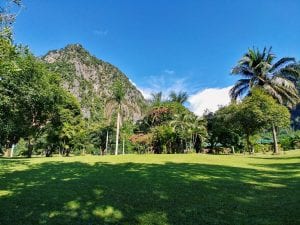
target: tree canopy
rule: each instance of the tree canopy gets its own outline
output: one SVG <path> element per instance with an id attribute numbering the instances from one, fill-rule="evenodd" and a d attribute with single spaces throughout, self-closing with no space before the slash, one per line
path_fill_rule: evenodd
<path id="1" fill-rule="evenodd" d="M 265 90 L 269 94 L 275 98 L 280 104 L 283 104 L 291 108 L 291 107 L 295 105 L 299 100 L 298 92 L 293 82 L 287 78 L 291 76 L 299 78 L 299 70 L 295 70 L 295 58 L 289 57 L 282 58 L 275 62 L 274 63 L 275 55 L 271 52 L 272 48 L 264 48 L 261 53 L 258 49 L 252 48 L 254 49 L 249 49 L 247 53 L 241 58 L 236 66 L 232 69 L 231 73 L 234 75 L 241 75 L 243 78 L 237 81 L 233 88 L 230 90 L 230 94 L 231 98 L 235 100 L 239 97 L 243 97 L 249 95 L 253 87 L 259 87 Z"/>

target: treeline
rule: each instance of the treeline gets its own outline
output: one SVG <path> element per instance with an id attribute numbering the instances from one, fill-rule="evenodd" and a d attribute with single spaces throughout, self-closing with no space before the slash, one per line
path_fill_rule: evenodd
<path id="1" fill-rule="evenodd" d="M 271 50 L 266 48 L 262 51 L 255 49 L 250 49 L 232 70 L 232 74 L 241 76 L 230 92 L 232 100 L 230 105 L 221 107 L 217 112 L 206 112 L 202 117 L 198 117 L 187 109 L 184 105 L 188 97 L 186 92 L 171 93 L 168 99 L 164 100 L 161 92 L 154 94 L 147 108 L 145 116 L 140 121 L 126 121 L 122 115 L 122 108 L 124 97 L 124 87 L 121 81 L 116 81 L 111 88 L 113 93 L 112 103 L 118 107 L 110 118 L 83 118 L 80 105 L 76 98 L 63 88 L 61 75 L 50 70 L 44 62 L 34 56 L 27 47 L 14 44 L 10 26 L 14 19 L 6 10 L 1 10 L 0 15 L 1 28 L 0 33 L 0 136 L 1 154 L 9 156 L 24 155 L 31 158 L 32 154 L 49 156 L 56 154 L 64 155 L 77 154 L 93 154 L 98 155 L 128 153 L 187 153 L 191 152 L 216 153 L 225 153 L 267 151 L 279 152 L 280 148 L 289 149 L 299 147 L 300 139 L 300 134 L 290 127 L 297 127 L 298 117 L 294 116 L 291 124 L 291 110 L 295 108 L 299 101 L 299 65 L 293 57 L 283 58 L 275 62 L 275 57 Z M 20 1 L 7 1 L 13 4 L 20 5 Z"/>

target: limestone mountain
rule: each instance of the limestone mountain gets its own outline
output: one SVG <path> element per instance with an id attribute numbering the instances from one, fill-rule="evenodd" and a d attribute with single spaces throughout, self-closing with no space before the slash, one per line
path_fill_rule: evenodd
<path id="1" fill-rule="evenodd" d="M 113 84 L 118 79 L 122 82 L 125 92 L 124 100 L 122 106 L 122 113 L 124 117 L 128 119 L 137 120 L 142 117 L 146 102 L 141 93 L 118 68 L 93 56 L 79 44 L 72 45 L 67 45 L 64 49 L 50 51 L 44 56 L 41 58 L 48 63 L 50 69 L 60 74 L 63 80 L 63 86 L 73 94 L 77 98 L 81 105 L 81 109 L 84 117 L 94 120 L 106 118 L 110 119 L 116 110 L 116 104 L 113 100 Z"/>

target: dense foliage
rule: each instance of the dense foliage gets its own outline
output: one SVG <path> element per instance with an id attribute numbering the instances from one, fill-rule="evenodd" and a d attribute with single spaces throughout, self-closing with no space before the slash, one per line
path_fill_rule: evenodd
<path id="1" fill-rule="evenodd" d="M 222 106 L 215 112 L 206 112 L 203 117 L 196 116 L 184 106 L 189 97 L 186 92 L 171 92 L 168 99 L 164 99 L 162 92 L 152 94 L 152 98 L 148 103 L 141 97 L 141 93 L 135 89 L 126 76 L 113 66 L 92 56 L 80 45 L 70 45 L 60 51 L 51 51 L 41 59 L 35 57 L 28 48 L 14 44 L 10 25 L 14 22 L 15 15 L 1 5 L 0 10 L 0 136 L 1 151 L 7 155 L 25 155 L 29 157 L 33 154 L 49 156 L 56 153 L 67 156 L 71 153 L 78 154 L 91 154 L 148 153 L 185 153 L 194 152 L 225 153 L 265 151 L 273 149 L 274 153 L 278 153 L 281 144 L 283 149 L 296 148 L 299 144 L 298 133 L 290 130 L 290 110 L 300 101 L 298 96 L 300 67 L 294 58 L 287 57 L 274 62 L 275 55 L 265 48 L 262 52 L 256 49 L 250 49 L 232 70 L 232 74 L 244 76 L 234 86 L 230 92 L 233 102 L 227 106 Z M 297 128 L 298 117 L 293 113 L 292 128 Z M 6 1 L 15 6 L 21 6 L 21 1 Z M 267 144 L 264 140 L 265 136 L 269 137 Z M 287 131 L 285 135 L 281 135 L 283 130 Z"/>
<path id="2" fill-rule="evenodd" d="M 184 106 L 187 96 L 186 92 L 172 92 L 167 100 L 162 97 L 162 93 L 153 94 L 153 98 L 148 107 L 147 112 L 143 118 L 136 122 L 123 117 L 126 88 L 119 79 L 111 86 L 113 98 L 107 100 L 105 104 L 110 106 L 112 110 L 109 119 L 103 116 L 86 118 L 82 115 L 81 105 L 73 95 L 65 89 L 63 81 L 59 72 L 55 72 L 45 63 L 32 55 L 28 49 L 21 46 L 14 45 L 10 38 L 2 37 L 0 42 L 1 58 L 0 69 L 2 73 L 0 87 L 1 107 L 0 130 L 2 150 L 8 155 L 13 155 L 14 146 L 19 142 L 15 154 L 22 154 L 30 157 L 32 153 L 50 156 L 55 153 L 67 156 L 71 153 L 80 154 L 112 154 L 136 152 L 141 153 L 186 153 L 190 152 L 233 153 L 237 151 L 250 152 L 271 150 L 278 151 L 278 142 L 282 143 L 283 148 L 298 146 L 296 142 L 286 138 L 277 138 L 277 133 L 281 127 L 288 128 L 290 124 L 290 114 L 287 108 L 281 105 L 279 101 L 258 85 L 250 88 L 250 94 L 240 102 L 234 102 L 227 106 L 222 107 L 214 113 L 208 112 L 202 117 L 197 117 Z M 273 146 L 266 147 L 261 143 L 262 135 L 272 131 L 271 142 Z"/>

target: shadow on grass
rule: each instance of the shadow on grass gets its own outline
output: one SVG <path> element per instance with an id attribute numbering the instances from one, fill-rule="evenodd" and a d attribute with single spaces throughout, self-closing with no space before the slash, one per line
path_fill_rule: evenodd
<path id="1" fill-rule="evenodd" d="M 168 224 L 172 225 L 197 224 L 226 224 L 285 225 L 300 224 L 300 193 L 299 178 L 295 172 L 300 164 L 290 164 L 290 167 L 278 167 L 279 171 L 265 171 L 225 166 L 181 163 L 152 164 L 130 163 L 117 164 L 99 163 L 92 165 L 79 162 L 62 163 L 58 162 L 45 162 L 45 163 L 30 165 L 28 170 L 6 172 L 0 183 L 0 225 L 17 224 L 23 225 L 42 224 L 70 224 L 74 225 L 119 224 Z M 12 160 L 12 164 L 17 163 Z"/>
<path id="2" fill-rule="evenodd" d="M 293 160 L 297 159 L 300 160 L 300 157 L 288 156 L 285 157 L 277 156 L 261 157 L 262 156 L 255 156 L 250 158 L 260 159 L 264 159 L 263 160 L 267 159 L 268 161 L 268 159 L 271 160 L 284 160 L 282 159 L 287 160 Z"/>
<path id="3" fill-rule="evenodd" d="M 261 164 L 251 164 L 253 165 L 261 167 L 265 167 L 275 169 L 281 171 L 288 171 L 289 174 L 293 174 L 294 173 L 295 175 L 300 173 L 300 162 L 298 163 L 277 163 Z"/>

